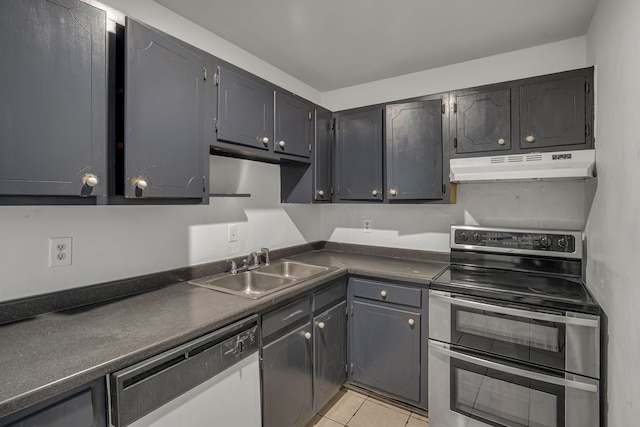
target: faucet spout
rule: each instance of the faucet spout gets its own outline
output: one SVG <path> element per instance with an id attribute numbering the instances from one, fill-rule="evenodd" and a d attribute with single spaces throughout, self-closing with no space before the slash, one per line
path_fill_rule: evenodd
<path id="1" fill-rule="evenodd" d="M 265 261 L 263 265 L 268 266 L 270 262 L 270 250 L 267 248 L 261 248 L 261 252 L 264 257 Z"/>

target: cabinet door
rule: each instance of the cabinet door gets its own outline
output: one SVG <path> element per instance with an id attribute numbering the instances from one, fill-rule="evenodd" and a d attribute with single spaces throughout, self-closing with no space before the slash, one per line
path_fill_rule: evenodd
<path id="1" fill-rule="evenodd" d="M 98 196 L 107 194 L 106 160 L 107 138 L 106 12 L 79 1 L 56 2 L 43 0 L 1 0 L 0 5 L 0 95 L 0 195 Z M 94 175 L 98 182 L 94 187 L 85 184 L 89 175 Z"/>
<path id="2" fill-rule="evenodd" d="M 376 305 L 353 300 L 352 316 L 353 320 L 350 337 L 351 380 L 387 393 L 416 402 L 420 402 L 420 344 L 421 314 L 383 305 Z"/>
<path id="3" fill-rule="evenodd" d="M 382 159 L 383 143 L 382 136 L 383 110 L 376 108 L 371 110 L 342 114 L 339 119 L 336 159 L 337 200 L 382 200 L 383 196 Z"/>
<path id="4" fill-rule="evenodd" d="M 443 163 L 442 148 L 443 144 L 442 133 L 442 101 L 438 99 L 427 101 L 386 106 L 386 193 L 389 200 L 397 200 L 442 199 L 442 171 Z"/>
<path id="5" fill-rule="evenodd" d="M 125 198 L 188 198 L 203 197 L 205 182 L 203 156 L 208 156 L 208 148 L 205 144 L 204 119 L 204 87 L 206 75 L 206 61 L 203 54 L 198 50 L 131 19 L 126 20 L 125 128 Z"/>
<path id="6" fill-rule="evenodd" d="M 276 125 L 275 134 L 275 142 L 274 151 L 281 153 L 310 158 L 312 144 L 311 140 L 312 136 L 312 112 L 310 104 L 301 99 L 279 92 L 275 92 L 275 121 Z"/>
<path id="7" fill-rule="evenodd" d="M 591 132 L 586 126 L 586 109 L 585 76 L 579 76 L 568 78 L 563 78 L 520 86 L 520 148 L 525 149 L 534 149 L 542 147 L 549 147 L 573 145 L 578 146 L 587 144 Z"/>
<path id="8" fill-rule="evenodd" d="M 219 77 L 218 96 L 217 140 L 268 150 L 272 147 L 273 132 L 273 91 L 266 86 L 256 81 L 220 66 L 218 73 Z"/>
<path id="9" fill-rule="evenodd" d="M 339 391 L 346 378 L 346 317 L 345 313 L 346 301 L 343 302 L 324 312 L 314 318 L 314 373 L 313 377 L 314 391 L 314 410 L 318 411 Z"/>
<path id="10" fill-rule="evenodd" d="M 332 197 L 333 155 L 333 118 L 330 112 L 322 110 L 316 110 L 315 117 L 315 146 L 314 169 L 314 196 L 316 201 L 330 201 Z"/>
<path id="11" fill-rule="evenodd" d="M 511 146 L 511 88 L 493 89 L 482 92 L 455 96 L 456 138 L 455 144 L 457 154 L 471 153 L 489 151 L 496 151 L 509 150 Z"/>
<path id="12" fill-rule="evenodd" d="M 305 334 L 311 335 L 311 324 L 307 323 L 273 342 L 263 347 L 263 423 L 265 427 L 302 426 L 310 419 L 312 413 L 312 369 L 311 358 L 312 344 L 311 339 L 306 338 Z"/>

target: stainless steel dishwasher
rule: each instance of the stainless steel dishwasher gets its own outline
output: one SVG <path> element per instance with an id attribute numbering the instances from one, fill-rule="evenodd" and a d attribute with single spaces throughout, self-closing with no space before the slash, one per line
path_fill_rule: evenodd
<path id="1" fill-rule="evenodd" d="M 131 426 L 174 427 L 178 425 L 191 426 L 226 426 L 260 427 L 261 421 L 259 359 L 259 335 L 257 316 L 252 316 L 149 359 L 109 375 L 110 425 L 117 427 Z"/>

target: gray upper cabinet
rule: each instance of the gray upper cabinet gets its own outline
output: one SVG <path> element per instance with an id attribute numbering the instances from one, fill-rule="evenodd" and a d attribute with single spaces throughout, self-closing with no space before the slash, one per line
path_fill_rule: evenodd
<path id="1" fill-rule="evenodd" d="M 218 76 L 218 116 L 216 121 L 217 131 L 217 140 L 233 143 L 264 150 L 270 150 L 273 144 L 274 129 L 273 90 L 257 81 L 223 67 L 219 67 Z"/>
<path id="2" fill-rule="evenodd" d="M 126 198 L 202 198 L 206 190 L 208 179 L 204 169 L 204 158 L 208 157 L 208 146 L 205 139 L 204 113 L 206 70 L 207 63 L 204 53 L 182 42 L 128 18 L 126 25 L 125 134 L 125 174 L 124 193 Z"/>
<path id="3" fill-rule="evenodd" d="M 587 115 L 587 98 L 590 86 L 586 76 L 580 75 L 564 78 L 559 76 L 553 79 L 519 86 L 520 120 L 520 128 L 519 143 L 521 148 L 526 150 L 544 147 L 555 147 L 574 146 L 578 148 L 586 146 L 590 141 L 591 131 L 586 119 Z"/>
<path id="4" fill-rule="evenodd" d="M 0 4 L 0 94 L 0 195 L 73 196 L 101 196 L 107 194 L 107 107 L 106 12 L 79 1 L 3 0 Z"/>
<path id="5" fill-rule="evenodd" d="M 509 150 L 512 144 L 511 137 L 512 122 L 511 105 L 511 88 L 491 88 L 471 93 L 462 92 L 454 94 L 453 100 L 455 126 L 451 126 L 454 131 L 454 146 L 456 154 L 462 154 L 492 151 L 502 151 Z"/>
<path id="6" fill-rule="evenodd" d="M 383 108 L 376 108 L 354 112 L 344 113 L 339 116 L 337 128 L 336 155 L 336 183 L 337 189 L 336 200 L 343 201 L 381 201 L 383 197 L 383 165 L 382 161 L 383 147 Z"/>
<path id="7" fill-rule="evenodd" d="M 332 113 L 326 110 L 317 109 L 315 112 L 315 140 L 314 165 L 314 195 L 315 201 L 331 201 L 332 197 L 333 157 L 333 117 Z"/>
<path id="8" fill-rule="evenodd" d="M 274 152 L 309 158 L 311 154 L 312 144 L 312 131 L 313 117 L 311 105 L 302 99 L 277 91 L 275 93 L 275 137 Z"/>
<path id="9" fill-rule="evenodd" d="M 442 102 L 439 98 L 433 100 L 400 104 L 387 105 L 386 110 L 386 196 L 388 200 L 432 200 L 443 199 L 443 144 L 442 121 Z"/>

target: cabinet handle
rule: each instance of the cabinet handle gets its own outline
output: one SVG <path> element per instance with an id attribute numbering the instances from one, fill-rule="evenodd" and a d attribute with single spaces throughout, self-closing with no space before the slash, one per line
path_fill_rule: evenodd
<path id="1" fill-rule="evenodd" d="M 320 329 L 324 329 L 325 327 L 325 323 L 323 322 L 319 322 L 318 324 L 318 328 Z"/>
<path id="2" fill-rule="evenodd" d="M 499 140 L 497 141 L 499 145 L 505 145 L 506 141 L 504 138 L 499 138 L 501 139 L 497 139 Z"/>
<path id="3" fill-rule="evenodd" d="M 265 145 L 269 143 L 269 138 L 267 137 L 263 137 L 261 140 L 264 145 L 265 143 Z"/>
<path id="4" fill-rule="evenodd" d="M 305 332 L 304 335 L 304 337 L 306 340 L 310 340 L 312 336 L 313 335 L 309 332 Z"/>
<path id="5" fill-rule="evenodd" d="M 372 193 L 373 196 L 377 196 L 378 195 L 378 191 L 377 190 L 373 190 Z"/>
<path id="6" fill-rule="evenodd" d="M 278 142 L 278 146 L 282 148 L 284 148 L 286 144 L 285 141 L 282 140 Z"/>
<path id="7" fill-rule="evenodd" d="M 392 188 L 391 190 L 390 188 L 390 192 L 389 190 L 390 195 L 395 196 L 397 195 L 398 190 L 394 188 Z"/>
<path id="8" fill-rule="evenodd" d="M 528 135 L 525 139 L 527 142 L 532 143 L 535 141 L 535 136 L 531 135 Z"/>
<path id="9" fill-rule="evenodd" d="M 382 290 L 380 293 L 381 297 L 384 298 L 387 296 L 387 292 L 386 290 Z"/>
<path id="10" fill-rule="evenodd" d="M 415 320 L 413 319 L 409 319 L 408 322 L 409 326 L 414 326 L 415 322 Z"/>
<path id="11" fill-rule="evenodd" d="M 134 181 L 134 185 L 138 188 L 142 190 L 146 189 L 148 185 L 148 183 L 144 180 L 140 178 L 139 178 Z"/>
<path id="12" fill-rule="evenodd" d="M 87 185 L 89 187 L 95 187 L 99 182 L 98 178 L 95 175 L 91 174 L 86 174 L 83 178 L 82 180 L 83 184 Z"/>
<path id="13" fill-rule="evenodd" d="M 319 196 L 322 197 L 324 196 L 324 192 L 323 190 L 319 190 L 318 193 Z"/>

